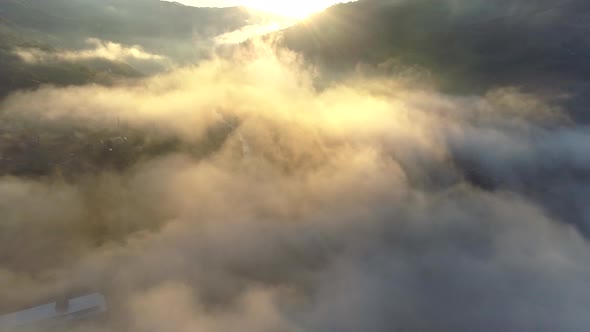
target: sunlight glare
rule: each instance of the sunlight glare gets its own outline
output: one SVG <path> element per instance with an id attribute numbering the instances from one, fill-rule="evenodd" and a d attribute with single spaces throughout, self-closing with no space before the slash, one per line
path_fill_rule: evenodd
<path id="1" fill-rule="evenodd" d="M 245 1 L 247 6 L 254 9 L 273 13 L 296 19 L 303 19 L 313 14 L 321 11 L 335 4 L 350 1 L 328 0 L 305 0 L 287 1 L 265 0 L 248 0 L 250 1 Z"/>

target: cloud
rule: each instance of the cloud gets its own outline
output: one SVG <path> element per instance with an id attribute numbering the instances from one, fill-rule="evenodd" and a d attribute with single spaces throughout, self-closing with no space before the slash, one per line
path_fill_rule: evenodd
<path id="1" fill-rule="evenodd" d="M 215 42 L 218 44 L 238 44 L 250 39 L 253 38 L 268 34 L 275 31 L 282 29 L 290 24 L 283 24 L 276 22 L 276 23 L 248 25 L 237 30 L 231 32 L 225 33 L 215 38 Z"/>
<path id="2" fill-rule="evenodd" d="M 74 61 L 98 59 L 103 59 L 113 61 L 125 61 L 129 60 L 152 61 L 160 62 L 166 60 L 164 56 L 149 53 L 143 50 L 141 46 L 136 45 L 132 46 L 126 46 L 109 41 L 105 41 L 94 38 L 90 38 L 85 41 L 91 48 L 83 50 L 66 50 L 53 52 L 43 50 L 36 48 L 16 48 L 14 52 L 22 61 L 33 64 L 56 61 Z"/>
<path id="3" fill-rule="evenodd" d="M 2 307 L 11 308 L 41 302 L 60 291 L 100 290 L 108 297 L 111 314 L 106 326 L 81 325 L 79 331 L 195 331 L 302 331 L 587 331 L 590 321 L 584 313 L 590 304 L 587 232 L 589 210 L 583 199 L 589 195 L 587 128 L 570 120 L 550 96 L 539 96 L 508 87 L 494 89 L 483 95 L 453 96 L 415 80 L 354 76 L 318 90 L 315 74 L 296 54 L 256 44 L 228 58 L 217 58 L 159 76 L 109 87 L 88 86 L 64 88 L 48 87 L 11 95 L 0 106 L 6 136 L 23 137 L 24 150 L 4 142 L 3 154 L 15 161 L 52 159 L 29 174 L 11 174 L 0 179 L 1 251 L 4 262 L 0 276 Z M 74 152 L 79 163 L 64 175 L 52 158 Z M 104 145 L 114 134 L 127 137 L 131 143 Z M 35 128 L 40 136 L 27 146 L 28 128 Z M 52 140 L 71 142 L 57 150 Z"/>

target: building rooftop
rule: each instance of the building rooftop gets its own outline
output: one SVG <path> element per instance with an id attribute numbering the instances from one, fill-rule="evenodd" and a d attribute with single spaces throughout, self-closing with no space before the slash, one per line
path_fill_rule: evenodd
<path id="1" fill-rule="evenodd" d="M 63 303 L 55 302 L 35 307 L 25 310 L 5 315 L 0 316 L 0 329 L 12 328 L 22 326 L 33 325 L 46 322 L 65 321 L 70 321 L 83 319 L 103 313 L 107 311 L 107 306 L 106 301 L 103 295 L 96 293 L 69 299 Z"/>

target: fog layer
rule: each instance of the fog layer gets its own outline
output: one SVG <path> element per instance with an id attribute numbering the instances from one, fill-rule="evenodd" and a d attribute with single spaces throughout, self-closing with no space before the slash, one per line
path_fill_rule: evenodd
<path id="1" fill-rule="evenodd" d="M 29 173 L 6 170 L 0 181 L 0 256 L 0 298 L 6 311 L 50 300 L 56 293 L 98 291 L 106 295 L 111 308 L 107 323 L 77 326 L 82 331 L 423 331 L 587 331 L 590 327 L 589 248 L 586 239 L 590 213 L 586 199 L 590 194 L 590 131 L 570 120 L 560 105 L 563 95 L 529 95 L 514 87 L 500 87 L 478 96 L 450 96 L 416 77 L 371 78 L 358 75 L 320 90 L 314 88 L 315 69 L 306 66 L 295 53 L 254 44 L 228 59 L 219 58 L 152 78 L 107 87 L 91 86 L 60 88 L 45 86 L 36 91 L 11 94 L 0 106 L 4 136 L 1 160 L 5 163 L 37 164 Z"/>

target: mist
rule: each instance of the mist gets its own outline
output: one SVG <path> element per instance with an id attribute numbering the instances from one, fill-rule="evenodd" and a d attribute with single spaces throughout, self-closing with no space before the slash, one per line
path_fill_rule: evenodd
<path id="1" fill-rule="evenodd" d="M 590 196 L 590 131 L 570 118 L 563 106 L 564 95 L 537 95 L 512 86 L 497 87 L 479 95 L 449 95 L 423 76 L 373 76 L 359 73 L 318 88 L 318 70 L 296 53 L 262 43 L 253 43 L 228 57 L 218 57 L 152 77 L 118 82 L 112 86 L 41 87 L 33 91 L 15 92 L 0 102 L 4 135 L 20 143 L 5 143 L 0 154 L 4 169 L 0 182 L 1 238 L 0 305 L 6 312 L 49 301 L 55 294 L 99 291 L 106 295 L 111 309 L 106 323 L 76 325 L 71 328 L 83 331 L 389 331 L 587 331 L 590 326 L 589 249 L 587 241 L 590 211 L 585 199 Z"/>

